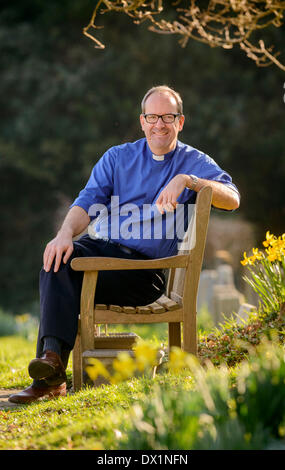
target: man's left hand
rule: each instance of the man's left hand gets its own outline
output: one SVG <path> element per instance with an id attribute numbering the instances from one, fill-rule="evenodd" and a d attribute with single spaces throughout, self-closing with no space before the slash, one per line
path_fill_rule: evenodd
<path id="1" fill-rule="evenodd" d="M 180 174 L 174 177 L 161 192 L 156 202 L 156 205 L 160 213 L 162 214 L 165 212 L 170 212 L 174 211 L 178 203 L 177 200 L 179 196 L 186 187 L 186 175 Z"/>

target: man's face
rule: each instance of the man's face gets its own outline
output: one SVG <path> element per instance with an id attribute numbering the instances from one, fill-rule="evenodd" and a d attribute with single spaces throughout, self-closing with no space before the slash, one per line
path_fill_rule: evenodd
<path id="1" fill-rule="evenodd" d="M 175 149 L 177 140 L 178 133 L 182 130 L 184 122 L 184 116 L 176 117 L 174 122 L 169 124 L 164 122 L 161 118 L 154 124 L 147 123 L 143 115 L 140 115 L 140 120 L 142 129 L 145 134 L 148 144 L 152 152 L 157 155 L 163 155 Z M 156 114 L 160 115 L 169 114 L 177 114 L 177 104 L 175 99 L 170 93 L 153 92 L 147 99 L 145 105 L 145 114 Z"/>

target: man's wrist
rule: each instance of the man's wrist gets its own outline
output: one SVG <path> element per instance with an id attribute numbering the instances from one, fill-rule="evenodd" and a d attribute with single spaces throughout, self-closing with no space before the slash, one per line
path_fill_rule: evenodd
<path id="1" fill-rule="evenodd" d="M 186 175 L 187 179 L 186 180 L 186 186 L 188 189 L 197 191 L 198 187 L 199 178 L 197 176 L 193 175 Z"/>
<path id="2" fill-rule="evenodd" d="M 57 234 L 59 236 L 61 235 L 68 236 L 72 238 L 73 236 L 73 231 L 71 227 L 66 225 L 63 225 L 59 230 Z"/>

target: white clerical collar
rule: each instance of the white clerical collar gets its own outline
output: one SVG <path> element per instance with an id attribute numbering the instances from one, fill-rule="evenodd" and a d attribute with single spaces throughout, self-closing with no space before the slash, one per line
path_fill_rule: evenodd
<path id="1" fill-rule="evenodd" d="M 163 161 L 165 156 L 163 155 L 158 155 L 152 154 L 152 158 L 157 161 Z"/>

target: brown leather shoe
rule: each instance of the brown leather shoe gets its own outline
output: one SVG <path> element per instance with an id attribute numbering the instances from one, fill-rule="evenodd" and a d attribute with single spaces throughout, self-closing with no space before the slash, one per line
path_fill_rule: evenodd
<path id="1" fill-rule="evenodd" d="M 61 359 L 58 354 L 52 351 L 47 350 L 41 358 L 33 359 L 30 363 L 28 368 L 29 374 L 32 378 L 38 380 L 45 379 L 48 385 L 52 386 L 59 385 L 66 381 L 66 375 L 64 367 Z"/>
<path id="2" fill-rule="evenodd" d="M 66 396 L 66 384 L 62 383 L 61 385 L 57 386 L 50 386 L 43 388 L 39 388 L 32 385 L 21 392 L 14 394 L 10 395 L 8 399 L 10 402 L 18 404 L 25 404 L 44 399 L 52 399 L 59 396 Z"/>

